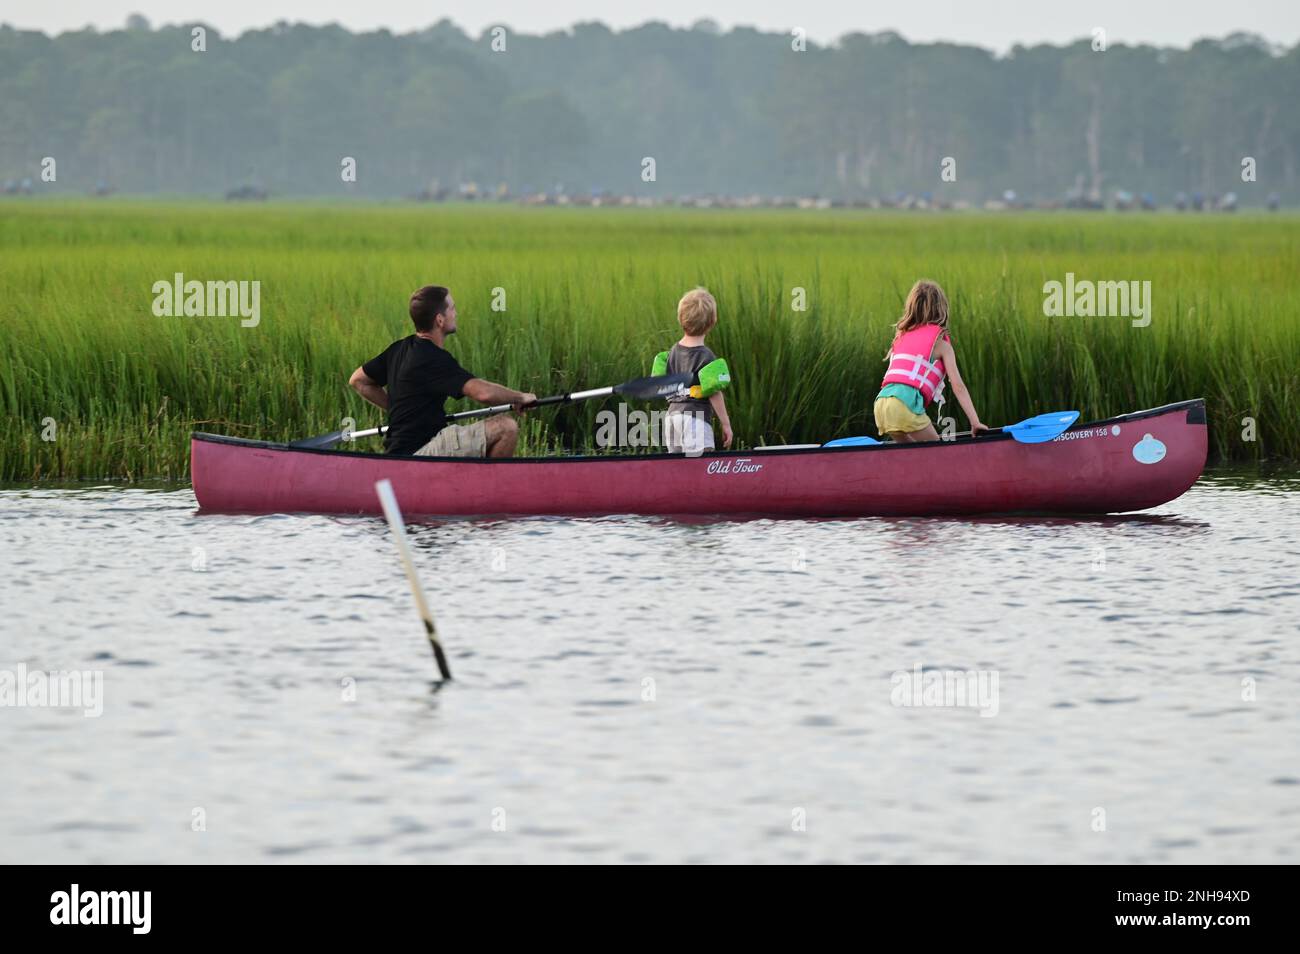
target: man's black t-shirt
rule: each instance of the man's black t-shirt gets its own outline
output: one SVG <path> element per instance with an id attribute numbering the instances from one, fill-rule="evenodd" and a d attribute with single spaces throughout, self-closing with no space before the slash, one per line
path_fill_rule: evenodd
<path id="1" fill-rule="evenodd" d="M 445 399 L 463 397 L 463 386 L 474 377 L 461 366 L 451 354 L 428 339 L 413 335 L 392 344 L 382 353 L 364 364 L 361 369 L 370 379 L 387 388 L 389 400 L 389 427 L 385 437 L 385 448 L 389 454 L 412 455 L 435 436 L 447 424 L 444 406 Z"/>

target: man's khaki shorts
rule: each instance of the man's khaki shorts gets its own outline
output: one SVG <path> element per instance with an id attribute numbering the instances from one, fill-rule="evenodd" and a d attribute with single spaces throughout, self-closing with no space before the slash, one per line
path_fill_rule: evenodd
<path id="1" fill-rule="evenodd" d="M 415 456 L 426 456 L 480 458 L 486 456 L 486 430 L 484 421 L 480 420 L 467 425 L 458 425 L 448 424 L 441 430 L 425 445 L 415 452 Z"/>

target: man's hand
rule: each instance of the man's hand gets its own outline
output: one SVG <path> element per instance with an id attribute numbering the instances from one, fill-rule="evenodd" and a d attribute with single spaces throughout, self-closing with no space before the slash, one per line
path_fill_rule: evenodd
<path id="1" fill-rule="evenodd" d="M 464 385 L 462 391 L 464 396 L 484 405 L 494 406 L 509 404 L 515 412 L 519 412 L 527 406 L 537 402 L 537 396 L 529 392 L 520 392 L 483 379 L 473 378 Z"/>

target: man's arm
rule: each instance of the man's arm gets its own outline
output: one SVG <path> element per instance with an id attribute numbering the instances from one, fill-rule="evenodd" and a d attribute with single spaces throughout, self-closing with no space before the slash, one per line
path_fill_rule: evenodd
<path id="1" fill-rule="evenodd" d="M 536 395 L 529 392 L 520 392 L 483 379 L 472 378 L 463 385 L 462 392 L 465 397 L 485 405 L 508 404 L 514 405 L 516 411 L 537 401 Z"/>
<path id="2" fill-rule="evenodd" d="M 382 409 L 387 410 L 389 406 L 389 400 L 387 392 L 375 381 L 368 376 L 362 367 L 358 367 L 351 376 L 349 383 L 365 400 Z"/>

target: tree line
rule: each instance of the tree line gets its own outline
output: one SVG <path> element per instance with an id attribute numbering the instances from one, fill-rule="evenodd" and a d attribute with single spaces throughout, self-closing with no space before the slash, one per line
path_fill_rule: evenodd
<path id="1" fill-rule="evenodd" d="M 1244 204 L 1262 204 L 1268 192 L 1300 197 L 1300 45 L 1282 50 L 1246 34 L 1198 42 L 1186 49 L 1100 44 L 1095 36 L 1067 46 L 1017 46 L 1004 56 L 973 46 L 910 43 L 893 33 L 851 34 L 823 47 L 795 35 L 738 28 L 724 32 L 708 21 L 681 30 L 657 22 L 618 32 L 593 22 L 545 35 L 521 35 L 499 27 L 472 38 L 448 21 L 403 35 L 283 23 L 228 38 L 201 23 L 153 29 L 135 16 L 124 30 L 47 35 L 0 26 L 0 180 L 31 179 L 34 191 L 115 190 L 144 193 L 210 194 L 250 185 L 274 194 L 396 196 L 478 186 L 479 193 L 604 192 L 653 198 L 707 194 L 815 195 L 847 200 L 912 193 L 976 202 L 1012 189 L 1020 196 L 1051 199 L 1127 190 L 1169 201 L 1175 192 L 1238 193 Z M 54 159 L 54 182 L 41 178 L 46 157 Z M 355 160 L 356 181 L 347 181 L 344 159 Z"/>

